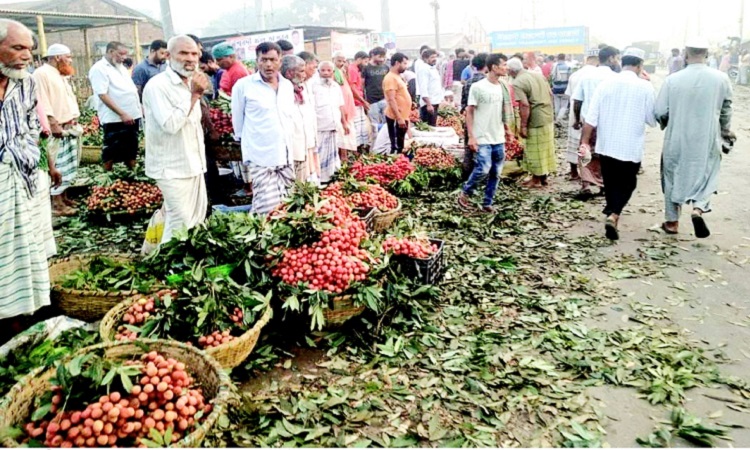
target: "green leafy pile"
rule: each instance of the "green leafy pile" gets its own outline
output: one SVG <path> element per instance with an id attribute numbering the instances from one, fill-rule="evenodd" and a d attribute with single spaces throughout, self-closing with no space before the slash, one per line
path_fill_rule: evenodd
<path id="1" fill-rule="evenodd" d="M 98 290 L 109 291 L 136 290 L 142 292 L 148 292 L 158 283 L 158 279 L 146 268 L 142 267 L 137 263 L 129 260 L 121 261 L 102 255 L 97 255 L 88 262 L 85 268 L 72 272 L 53 282 L 65 288 L 81 290 Z"/>

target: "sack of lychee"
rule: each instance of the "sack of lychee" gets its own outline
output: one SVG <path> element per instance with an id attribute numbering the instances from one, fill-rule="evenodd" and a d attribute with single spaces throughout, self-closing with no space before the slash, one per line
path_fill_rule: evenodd
<path id="1" fill-rule="evenodd" d="M 183 344 L 169 341 L 145 340 L 131 343 L 104 344 L 81 350 L 73 357 L 55 367 L 31 374 L 19 382 L 3 400 L 0 415 L 0 429 L 15 427 L 15 432 L 4 438 L 2 444 L 6 446 L 56 447 L 196 447 L 220 415 L 224 414 L 231 382 L 216 362 L 204 353 Z"/>

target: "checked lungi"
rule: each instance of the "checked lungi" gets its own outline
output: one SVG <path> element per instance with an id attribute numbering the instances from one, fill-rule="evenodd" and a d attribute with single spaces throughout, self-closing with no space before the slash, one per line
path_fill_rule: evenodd
<path id="1" fill-rule="evenodd" d="M 0 240 L 0 319 L 4 319 L 32 313 L 41 308 L 50 304 L 50 283 L 47 256 L 44 243 L 44 234 L 39 229 L 39 221 L 34 219 L 33 201 L 30 197 L 23 179 L 13 163 L 10 152 L 6 152 L 0 162 Z"/>
<path id="2" fill-rule="evenodd" d="M 523 162 L 524 168 L 530 173 L 535 176 L 543 176 L 548 175 L 554 172 L 557 164 L 555 152 L 554 125 L 552 123 L 541 127 L 529 128 Z"/>
<path id="3" fill-rule="evenodd" d="M 356 146 L 370 146 L 370 140 L 371 124 L 363 106 L 356 106 L 355 115 L 351 132 L 356 138 Z"/>
<path id="4" fill-rule="evenodd" d="M 334 131 L 318 131 L 318 152 L 321 169 L 320 181 L 323 183 L 329 182 L 334 174 L 341 166 L 340 156 L 338 150 L 336 137 L 338 132 Z"/>
<path id="5" fill-rule="evenodd" d="M 50 190 L 51 195 L 56 196 L 63 194 L 67 188 L 71 186 L 75 180 L 78 171 L 79 163 L 80 138 L 71 136 L 67 136 L 59 138 L 51 137 L 48 142 L 47 150 L 54 161 L 56 169 L 62 173 L 62 182 L 60 186 L 54 187 Z"/>
<path id="6" fill-rule="evenodd" d="M 250 163 L 249 168 L 252 179 L 253 200 L 252 205 L 252 212 L 256 214 L 263 215 L 268 214 L 281 204 L 286 197 L 289 189 L 293 184 L 295 180 L 295 172 L 292 165 L 269 167 L 260 166 Z"/>

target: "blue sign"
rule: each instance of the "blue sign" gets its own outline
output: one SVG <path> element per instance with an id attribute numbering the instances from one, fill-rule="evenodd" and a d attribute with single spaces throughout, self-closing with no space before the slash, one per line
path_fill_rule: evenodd
<path id="1" fill-rule="evenodd" d="M 531 29 L 504 31 L 498 31 L 490 33 L 491 46 L 492 50 L 510 50 L 512 49 L 533 51 L 554 48 L 580 48 L 583 53 L 588 43 L 588 28 L 582 27 L 569 27 L 538 29 Z"/>

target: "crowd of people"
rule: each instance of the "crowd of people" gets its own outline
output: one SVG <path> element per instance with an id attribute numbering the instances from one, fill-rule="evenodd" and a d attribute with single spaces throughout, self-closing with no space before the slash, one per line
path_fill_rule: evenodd
<path id="1" fill-rule="evenodd" d="M 716 191 L 721 152 L 731 149 L 735 138 L 730 129 L 732 88 L 727 75 L 707 66 L 708 44 L 699 40 L 687 44 L 683 68 L 670 74 L 657 97 L 643 69 L 645 53 L 635 47 L 622 51 L 606 45 L 590 52 L 580 69 L 566 54 L 543 58 L 534 52 L 509 56 L 499 53 L 469 53 L 459 49 L 454 58 L 440 59 L 437 51 L 424 45 L 416 62 L 399 51 L 389 55 L 383 47 L 357 53 L 351 60 L 339 52 L 328 62 L 307 51 L 296 54 L 287 41 L 259 43 L 256 48 L 256 70 L 247 69 L 232 46 L 223 42 L 206 51 L 196 36 L 182 35 L 152 43 L 148 56 L 130 72 L 123 66 L 130 53 L 124 43 L 110 42 L 103 57 L 88 71 L 98 117 L 104 131 L 102 162 L 109 171 L 115 162 L 136 165 L 139 129 L 145 130 L 145 170 L 163 193 L 164 243 L 180 228 L 190 228 L 205 220 L 218 167 L 206 145 L 217 138 L 208 109 L 208 102 L 221 97 L 231 103 L 233 135 L 242 150 L 241 173 L 252 198 L 252 213 L 269 214 L 283 201 L 294 181 L 325 185 L 354 152 L 398 153 L 404 150 L 413 102 L 417 105 L 421 121 L 435 126 L 440 109 L 457 108 L 465 117 L 465 182 L 457 198 L 458 207 L 467 212 L 491 213 L 505 158 L 506 144 L 517 141 L 524 144 L 523 166 L 529 175 L 522 185 L 532 189 L 546 189 L 557 169 L 555 133 L 567 124 L 569 174 L 586 192 L 603 191 L 606 236 L 617 240 L 619 219 L 634 190 L 644 152 L 646 127 L 660 125 L 665 131 L 662 177 L 665 199 L 665 233 L 678 233 L 681 206 L 689 203 L 696 236 L 702 238 L 711 234 L 702 215 L 710 211 L 710 197 Z M 18 22 L 0 18 L 0 262 L 0 320 L 28 314 L 49 303 L 50 283 L 46 260 L 56 253 L 49 205 L 66 214 L 71 207 L 65 191 L 75 177 L 80 151 L 80 111 L 67 78 L 72 74 L 71 50 L 60 43 L 48 47 L 44 66 L 29 74 L 34 43 L 31 31 Z M 472 199 L 478 189 L 484 192 L 480 202 Z"/>

